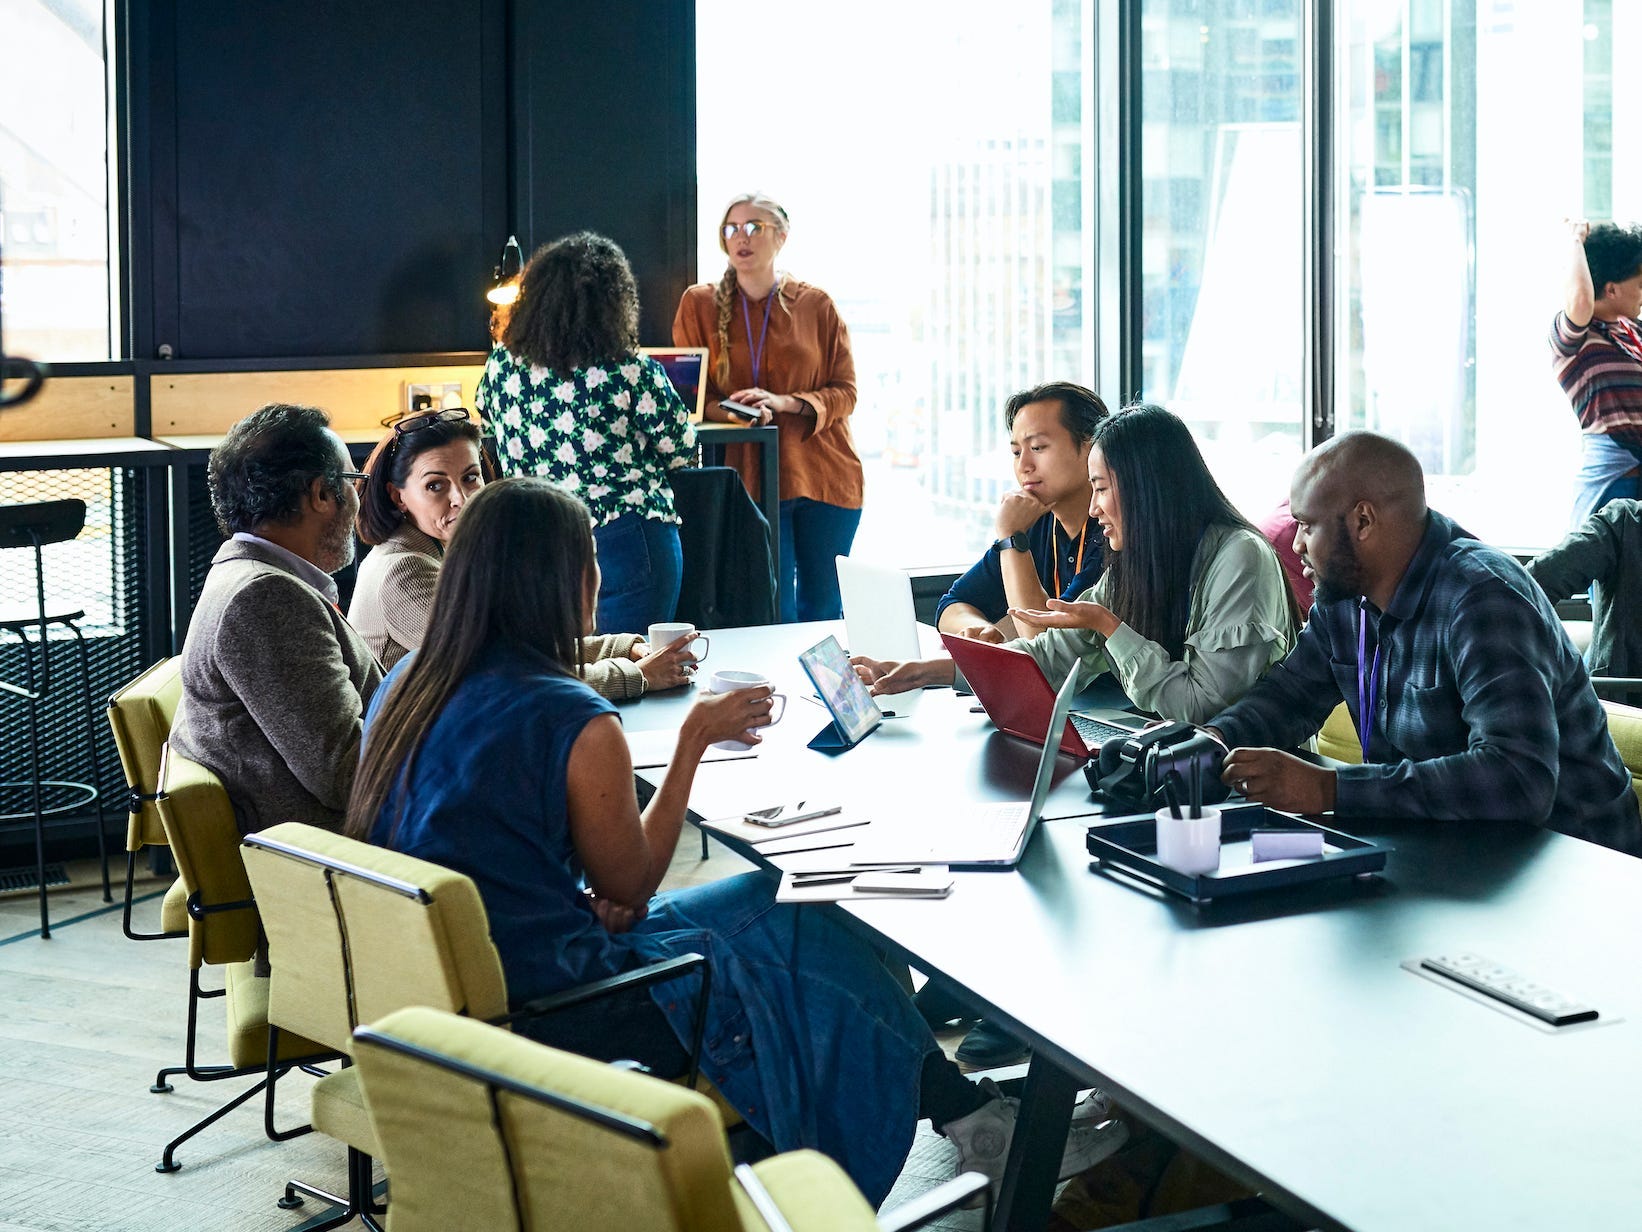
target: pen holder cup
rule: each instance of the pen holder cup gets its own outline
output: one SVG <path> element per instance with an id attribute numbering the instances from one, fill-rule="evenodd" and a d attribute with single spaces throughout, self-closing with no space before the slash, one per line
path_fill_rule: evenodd
<path id="1" fill-rule="evenodd" d="M 1160 862 L 1182 873 L 1196 875 L 1218 871 L 1220 862 L 1221 812 L 1218 808 L 1204 807 L 1199 818 L 1187 816 L 1175 818 L 1167 807 L 1156 812 L 1156 854 Z"/>

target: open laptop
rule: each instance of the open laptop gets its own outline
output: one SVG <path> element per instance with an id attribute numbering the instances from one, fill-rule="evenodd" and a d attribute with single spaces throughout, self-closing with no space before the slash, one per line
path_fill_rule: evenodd
<path id="1" fill-rule="evenodd" d="M 691 421 L 697 423 L 703 420 L 706 390 L 705 367 L 709 353 L 707 348 L 676 347 L 672 348 L 640 347 L 639 353 L 654 359 L 661 364 L 669 380 L 690 412 Z"/>
<path id="2" fill-rule="evenodd" d="M 1076 686 L 1077 670 L 1073 670 L 1055 695 L 1047 721 L 1030 801 L 967 805 L 932 819 L 929 824 L 915 828 L 903 822 L 874 823 L 851 852 L 851 864 L 937 864 L 991 868 L 1012 868 L 1019 862 L 1041 821 L 1052 782 L 1054 763 L 1061 750 L 1052 736 L 1066 724 Z"/>
<path id="3" fill-rule="evenodd" d="M 861 562 L 840 554 L 836 561 L 849 653 L 887 661 L 908 661 L 922 658 L 910 576 L 900 569 Z M 884 717 L 905 717 L 911 714 L 922 697 L 922 690 L 871 698 Z"/>
<path id="4" fill-rule="evenodd" d="M 1045 719 L 1053 707 L 1055 693 L 1034 658 L 1025 651 L 943 633 L 942 640 L 992 722 L 1000 730 L 1034 742 L 1044 739 Z M 1139 731 L 1149 720 L 1116 707 L 1069 713 L 1060 729 L 1059 748 L 1069 754 L 1086 758 L 1097 756 L 1102 744 L 1110 738 L 1125 739 Z"/>

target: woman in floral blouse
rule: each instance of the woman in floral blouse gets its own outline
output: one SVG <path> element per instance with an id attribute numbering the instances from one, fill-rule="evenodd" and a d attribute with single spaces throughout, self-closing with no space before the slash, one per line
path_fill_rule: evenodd
<path id="1" fill-rule="evenodd" d="M 537 474 L 575 494 L 590 509 L 601 572 L 597 614 L 600 633 L 644 633 L 650 623 L 672 620 L 680 591 L 682 563 L 677 516 L 668 472 L 691 462 L 695 438 L 688 411 L 658 363 L 637 353 L 638 303 L 636 282 L 621 248 L 603 236 L 581 231 L 538 249 L 524 270 L 518 300 L 478 388 L 476 403 L 494 427 L 501 466 L 508 475 Z"/>

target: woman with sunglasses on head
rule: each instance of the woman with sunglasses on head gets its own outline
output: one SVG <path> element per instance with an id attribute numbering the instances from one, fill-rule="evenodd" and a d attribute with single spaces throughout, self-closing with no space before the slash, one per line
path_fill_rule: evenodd
<path id="1" fill-rule="evenodd" d="M 763 193 L 746 193 L 732 200 L 721 221 L 717 242 L 730 261 L 719 283 L 694 285 L 684 293 L 673 326 L 674 344 L 709 348 L 707 418 L 746 423 L 718 405 L 725 399 L 751 409 L 758 422 L 779 428 L 780 561 L 779 610 L 782 621 L 836 619 L 842 614 L 834 557 L 849 554 L 860 519 L 864 493 L 863 469 L 848 426 L 858 398 L 848 332 L 827 292 L 776 270 L 776 259 L 790 232 L 787 211 Z M 756 445 L 729 445 L 726 456 L 754 492 L 763 482 Z"/>
<path id="2" fill-rule="evenodd" d="M 467 502 L 494 476 L 490 459 L 482 450 L 480 429 L 465 408 L 450 408 L 407 416 L 397 421 L 366 461 L 357 522 L 358 537 L 373 548 L 360 564 L 347 618 L 387 670 L 423 643 L 445 547 Z M 687 682 L 691 660 L 683 642 L 652 654 L 642 640 L 631 634 L 587 637 L 583 643 L 583 678 L 602 695 L 619 700 L 636 698 L 648 691 L 676 687 Z"/>
<path id="3" fill-rule="evenodd" d="M 603 236 L 581 231 L 537 249 L 524 269 L 517 298 L 481 380 L 475 401 L 495 430 L 500 467 L 508 475 L 539 474 L 581 498 L 592 514 L 603 570 L 599 608 L 601 633 L 644 633 L 650 624 L 673 620 L 683 576 L 678 520 L 668 471 L 691 463 L 695 441 L 689 413 L 658 363 L 637 353 L 639 308 L 635 278 L 621 248 Z"/>
<path id="4" fill-rule="evenodd" d="M 1108 560 L 1101 579 L 1077 601 L 1050 600 L 1046 609 L 1010 611 L 1044 630 L 1036 636 L 1004 644 L 1030 653 L 1057 685 L 1077 665 L 1086 683 L 1109 671 L 1135 706 L 1168 719 L 1199 723 L 1240 698 L 1292 645 L 1301 622 L 1295 600 L 1272 546 L 1231 504 L 1217 485 L 1185 423 L 1160 406 L 1130 405 L 1099 426 L 1087 461 L 1093 493 L 1090 514 L 1103 527 Z M 933 684 L 953 684 L 957 672 L 950 658 L 890 664 L 861 658 L 856 668 L 876 693 L 893 693 Z"/>
<path id="5" fill-rule="evenodd" d="M 1016 1104 L 989 1083 L 971 1084 L 945 1055 L 877 953 L 831 915 L 773 900 L 778 878 L 762 870 L 658 895 L 683 825 L 697 766 L 710 743 L 734 738 L 757 744 L 772 715 L 769 685 L 701 696 L 682 720 L 675 755 L 647 808 L 637 806 L 629 751 L 613 707 L 574 678 L 580 637 L 592 623 L 599 574 L 586 507 L 548 481 L 522 477 L 493 484 L 473 498 L 452 539 L 423 648 L 394 668 L 372 698 L 345 833 L 455 870 L 472 879 L 483 902 L 513 1007 L 685 954 L 702 953 L 709 966 L 701 1070 L 758 1134 L 780 1151 L 812 1146 L 836 1158 L 876 1207 L 900 1173 L 920 1117 L 929 1117 L 956 1143 L 962 1163 L 1000 1176 L 1016 1118 Z M 514 1022 L 515 1031 L 602 1060 L 634 1059 L 666 1079 L 688 1072 L 701 977 L 691 974 Z M 1066 1176 L 1122 1145 L 1128 1130 L 1096 1103 L 1075 1113 L 1060 1167 Z"/>

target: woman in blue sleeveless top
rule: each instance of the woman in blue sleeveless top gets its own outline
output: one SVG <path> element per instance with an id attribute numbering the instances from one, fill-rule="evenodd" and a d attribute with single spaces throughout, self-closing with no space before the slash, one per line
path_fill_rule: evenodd
<path id="1" fill-rule="evenodd" d="M 754 872 L 654 898 L 677 842 L 699 758 L 711 742 L 734 738 L 757 742 L 772 708 L 768 687 L 704 696 L 688 713 L 663 784 L 642 815 L 636 803 L 630 758 L 614 707 L 575 676 L 581 638 L 592 626 L 598 576 L 587 510 L 575 497 L 536 477 L 490 484 L 468 504 L 447 549 L 425 642 L 393 669 L 373 700 L 349 811 L 348 833 L 457 870 L 476 881 L 515 1005 L 692 950 L 707 956 L 712 974 L 702 1068 L 723 1095 L 775 1149 L 817 1148 L 836 1158 L 875 1205 L 887 1194 L 905 1160 L 919 1116 L 927 1116 L 959 1145 L 962 1162 L 997 1174 L 1013 1127 L 1014 1103 L 962 1078 L 877 956 L 827 914 L 774 903 L 774 877 Z M 698 977 L 693 974 L 626 999 L 517 1024 L 544 1041 L 606 1059 L 631 1056 L 665 1077 L 685 1072 Z M 1100 1130 L 1074 1122 L 1065 1168 L 1089 1163 L 1091 1142 L 1121 1142 L 1102 1115 Z"/>

